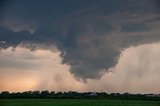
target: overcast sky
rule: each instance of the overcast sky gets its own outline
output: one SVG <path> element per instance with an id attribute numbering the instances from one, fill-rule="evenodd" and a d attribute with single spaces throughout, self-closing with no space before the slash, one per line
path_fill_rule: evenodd
<path id="1" fill-rule="evenodd" d="M 20 0 L 2 0 L 0 4 L 0 92 L 5 90 L 12 91 L 41 90 L 68 91 L 72 90 L 77 91 L 96 91 L 117 92 L 124 93 L 122 92 L 141 93 L 156 93 L 160 92 L 160 32 L 160 14 L 159 0 L 81 0 L 40 0 L 36 1 L 28 0 L 24 1 Z"/>

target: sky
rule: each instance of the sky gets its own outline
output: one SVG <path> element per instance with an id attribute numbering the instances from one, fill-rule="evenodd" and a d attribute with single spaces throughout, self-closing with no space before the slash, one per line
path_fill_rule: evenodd
<path id="1" fill-rule="evenodd" d="M 14 92 L 32 90 L 66 91 L 77 91 L 81 92 L 86 91 L 95 91 L 116 92 L 125 93 L 123 92 L 138 93 L 160 93 L 160 33 L 160 14 L 159 0 L 133 0 L 135 1 L 127 0 L 40 0 L 36 1 L 28 0 L 24 1 L 20 0 L 2 0 L 0 4 L 0 91 L 9 91 Z"/>

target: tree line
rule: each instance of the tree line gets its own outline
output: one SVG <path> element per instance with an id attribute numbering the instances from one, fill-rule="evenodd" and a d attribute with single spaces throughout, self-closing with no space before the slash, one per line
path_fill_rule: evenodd
<path id="1" fill-rule="evenodd" d="M 138 94 L 122 93 L 124 94 L 116 93 L 109 93 L 111 94 L 104 92 L 80 92 L 82 93 L 73 91 L 65 92 L 56 92 L 52 91 L 50 92 L 47 90 L 44 91 L 33 91 L 17 92 L 13 92 L 11 93 L 7 91 L 0 92 L 0 99 L 108 99 L 125 100 L 154 100 L 159 101 L 160 99 L 160 95 L 148 94 Z"/>

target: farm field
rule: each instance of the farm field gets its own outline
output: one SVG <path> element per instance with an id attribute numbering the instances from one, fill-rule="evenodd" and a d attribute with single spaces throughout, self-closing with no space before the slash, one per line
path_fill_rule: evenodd
<path id="1" fill-rule="evenodd" d="M 99 100 L 93 99 L 1 99 L 0 102 L 0 106 L 160 106 L 160 101 L 144 101 L 128 100 L 114 100 L 98 99 Z"/>

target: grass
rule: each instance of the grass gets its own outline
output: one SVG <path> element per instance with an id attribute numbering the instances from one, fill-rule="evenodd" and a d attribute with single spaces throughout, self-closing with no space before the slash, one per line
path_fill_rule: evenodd
<path id="1" fill-rule="evenodd" d="M 100 100 L 92 99 L 1 99 L 0 102 L 0 106 L 160 106 L 160 101 L 142 101 L 126 100 L 114 100 L 98 99 Z"/>

